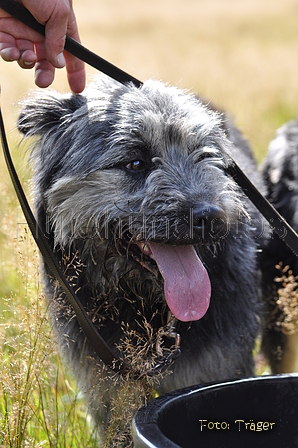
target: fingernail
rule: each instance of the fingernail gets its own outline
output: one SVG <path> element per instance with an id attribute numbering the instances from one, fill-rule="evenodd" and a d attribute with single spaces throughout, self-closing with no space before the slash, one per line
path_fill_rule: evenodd
<path id="1" fill-rule="evenodd" d="M 62 51 L 57 57 L 57 65 L 60 67 L 58 68 L 62 68 L 65 67 L 66 63 L 63 53 Z"/>

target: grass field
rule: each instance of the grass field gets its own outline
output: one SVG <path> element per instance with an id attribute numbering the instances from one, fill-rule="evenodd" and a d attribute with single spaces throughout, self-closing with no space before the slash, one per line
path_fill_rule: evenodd
<path id="1" fill-rule="evenodd" d="M 188 0 L 152 0 L 148 2 L 138 0 L 83 0 L 75 0 L 74 3 L 83 44 L 139 79 L 156 78 L 195 92 L 230 112 L 246 137 L 250 140 L 258 161 L 264 157 L 269 143 L 279 125 L 298 115 L 298 4 L 296 0 Z M 1 155 L 0 174 L 0 294 L 2 298 L 0 322 L 0 446 L 90 447 L 94 444 L 87 423 L 83 399 L 76 392 L 75 382 L 64 370 L 58 355 L 53 347 L 51 326 L 46 317 L 38 271 L 38 254 L 28 235 Z M 27 191 L 29 191 L 30 173 L 26 167 L 24 155 L 17 149 L 18 135 L 14 131 L 19 101 L 34 87 L 33 72 L 21 70 L 16 64 L 5 63 L 0 60 L 1 104 L 9 139 L 20 175 Z M 110 432 L 106 446 L 126 446 L 119 436 L 123 421 Z M 68 90 L 64 70 L 58 72 L 53 87 L 59 90 Z M 92 76 L 96 71 L 87 67 L 88 75 Z"/>

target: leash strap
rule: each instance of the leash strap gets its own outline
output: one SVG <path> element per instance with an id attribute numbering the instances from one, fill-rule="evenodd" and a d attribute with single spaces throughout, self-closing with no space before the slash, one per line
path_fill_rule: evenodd
<path id="1" fill-rule="evenodd" d="M 0 107 L 0 130 L 3 149 L 5 159 L 10 176 L 19 201 L 23 212 L 31 232 L 39 249 L 42 254 L 45 261 L 52 274 L 58 281 L 75 312 L 78 321 L 85 334 L 85 335 L 95 352 L 103 362 L 117 373 L 126 374 L 129 370 L 128 366 L 118 357 L 114 353 L 97 331 L 71 286 L 65 277 L 43 233 L 35 219 L 27 200 L 19 179 L 12 161 L 6 137 L 5 129 L 1 109 Z"/>
<path id="2" fill-rule="evenodd" d="M 233 164 L 228 170 L 238 184 L 242 189 L 246 195 L 268 222 L 273 231 L 281 238 L 298 258 L 298 234 L 294 230 L 265 197 L 264 197 L 234 161 Z"/>

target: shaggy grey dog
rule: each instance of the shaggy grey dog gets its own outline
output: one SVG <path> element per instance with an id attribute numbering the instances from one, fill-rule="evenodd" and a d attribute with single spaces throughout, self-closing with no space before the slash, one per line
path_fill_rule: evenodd
<path id="1" fill-rule="evenodd" d="M 160 378 L 157 388 L 162 393 L 193 384 L 252 375 L 254 371 L 253 350 L 260 325 L 261 306 L 258 291 L 257 251 L 264 234 L 263 221 L 229 174 L 232 156 L 259 188 L 263 189 L 249 146 L 226 116 L 214 111 L 195 96 L 155 81 L 148 81 L 139 89 L 131 85 L 124 86 L 101 76 L 80 95 L 38 94 L 25 102 L 18 121 L 18 128 L 27 137 L 34 137 L 32 160 L 34 167 L 35 203 L 37 217 L 57 257 L 100 333 L 111 346 L 121 352 L 121 341 L 132 334 L 131 343 L 151 337 L 145 361 L 152 365 L 170 351 L 173 343 L 169 338 L 179 333 L 181 340 L 181 356 L 172 363 L 170 374 Z M 49 276 L 45 275 L 46 289 L 62 349 L 87 394 L 96 419 L 103 424 L 107 419 L 111 389 L 108 383 L 101 385 L 95 370 L 100 363 L 83 335 L 73 314 L 64 301 L 63 294 Z"/>
<path id="2" fill-rule="evenodd" d="M 297 370 L 297 351 L 291 347 L 293 343 L 297 348 L 297 337 L 293 342 L 276 325 L 276 320 L 282 320 L 282 310 L 277 311 L 276 301 L 277 297 L 277 288 L 281 286 L 274 282 L 274 278 L 281 276 L 275 267 L 281 262 L 284 267 L 289 266 L 294 276 L 298 276 L 298 259 L 293 252 L 274 234 L 265 246 L 261 256 L 261 265 L 263 273 L 263 292 L 267 306 L 267 318 L 268 324 L 265 330 L 263 340 L 263 349 L 269 360 L 274 373 Z M 298 119 L 288 123 L 278 130 L 276 138 L 271 142 L 268 153 L 262 168 L 263 176 L 268 188 L 268 199 L 293 228 L 298 232 Z"/>

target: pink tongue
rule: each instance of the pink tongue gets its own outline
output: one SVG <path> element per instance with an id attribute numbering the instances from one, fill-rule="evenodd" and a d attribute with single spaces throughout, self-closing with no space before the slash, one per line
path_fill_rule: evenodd
<path id="1" fill-rule="evenodd" d="M 164 287 L 165 295 L 168 306 L 177 319 L 184 322 L 199 320 L 205 315 L 209 306 L 211 291 L 211 286 L 208 274 L 193 246 L 189 245 L 183 246 L 174 246 L 149 242 L 148 244 L 160 271 L 164 279 Z"/>

